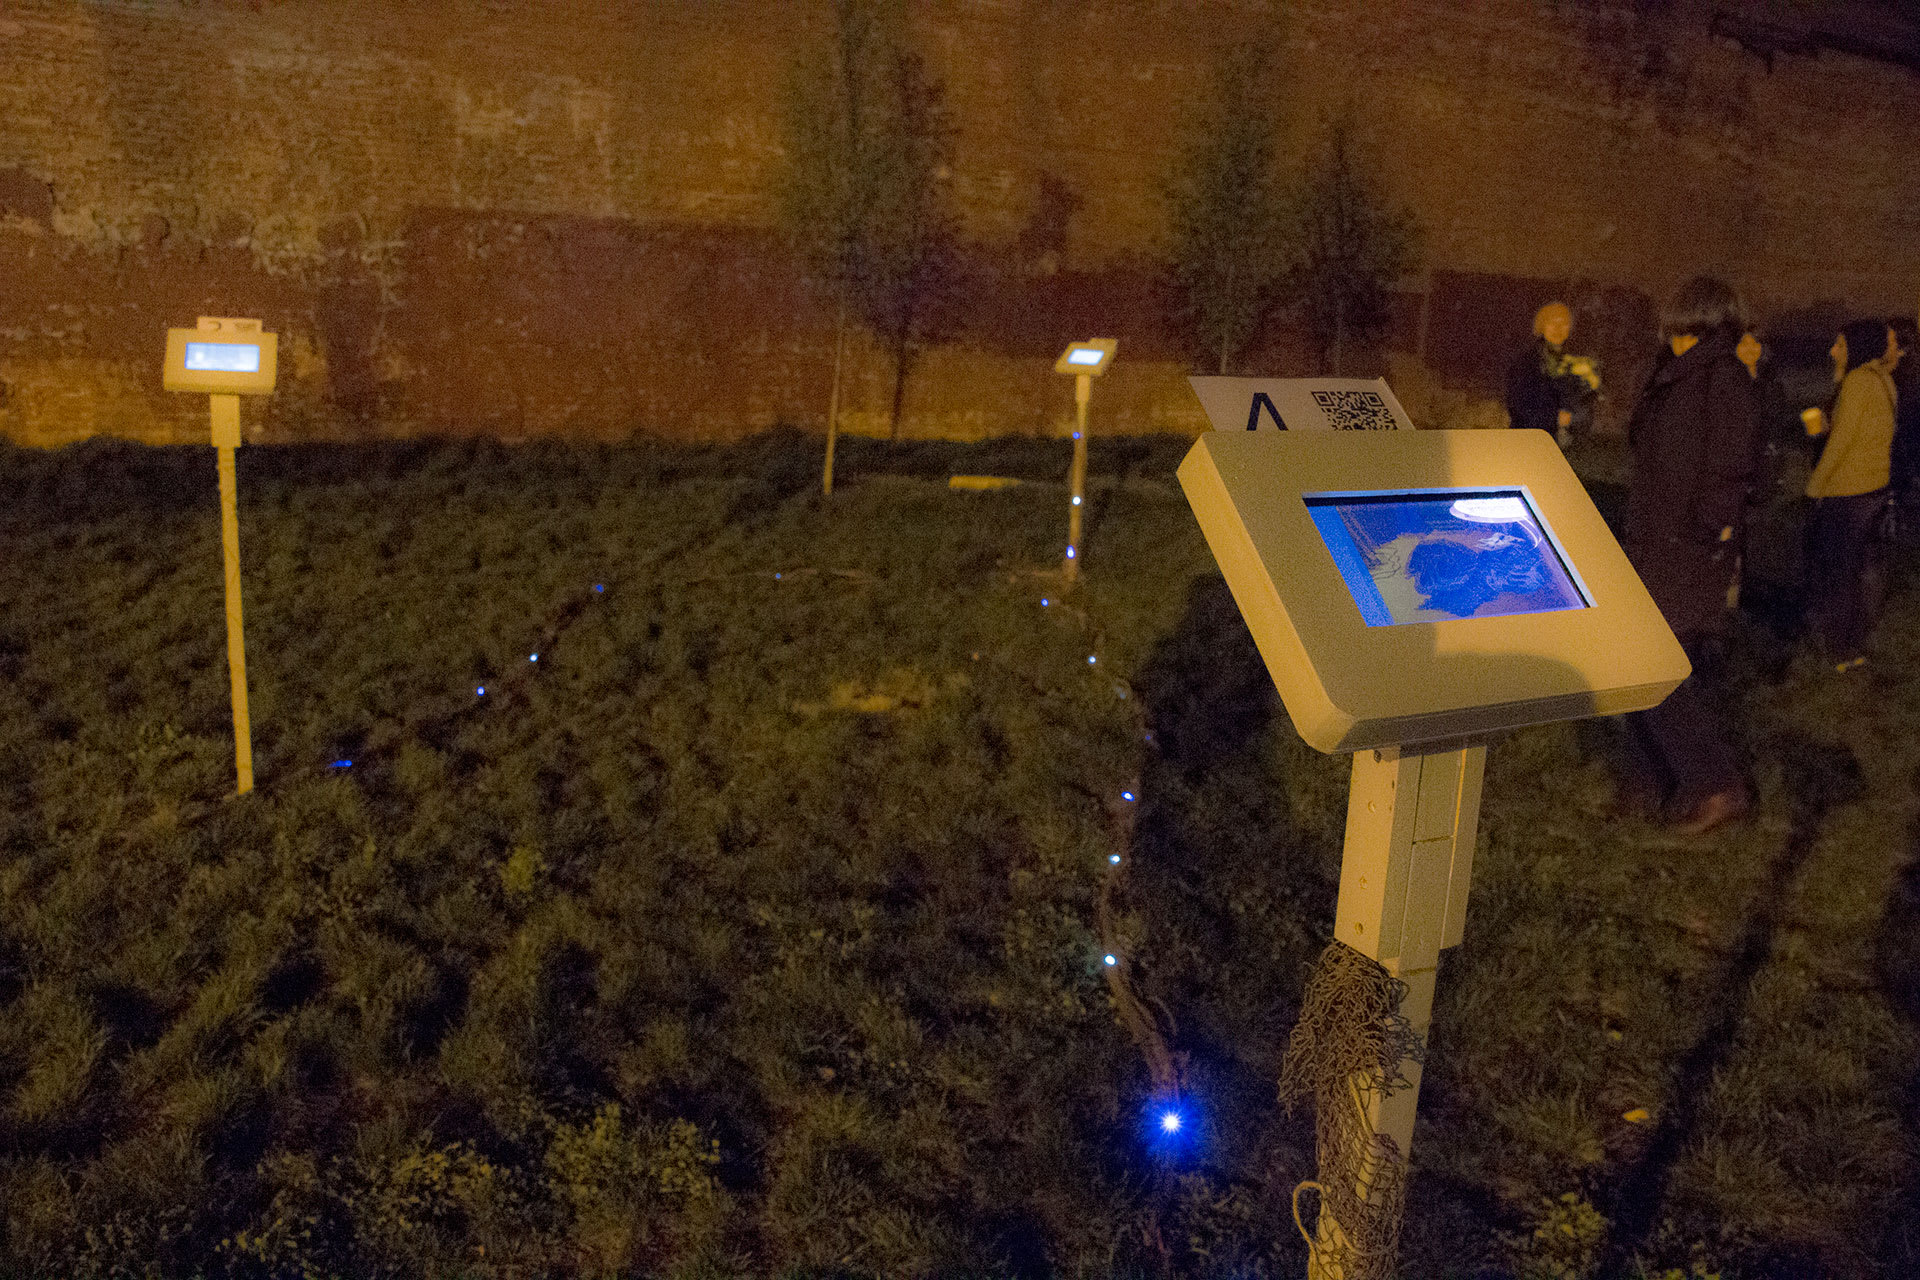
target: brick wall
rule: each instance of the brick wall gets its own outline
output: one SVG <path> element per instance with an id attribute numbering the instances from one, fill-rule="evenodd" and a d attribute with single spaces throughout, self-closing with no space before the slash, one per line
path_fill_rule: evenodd
<path id="1" fill-rule="evenodd" d="M 7 0 L 0 12 L 0 431 L 49 444 L 103 431 L 157 441 L 202 438 L 204 404 L 158 390 L 161 331 L 204 313 L 259 315 L 283 336 L 281 390 L 247 415 L 255 439 L 417 432 L 733 435 L 781 422 L 818 426 L 825 412 L 831 317 L 773 229 L 783 85 L 795 57 L 827 34 L 825 0 Z M 1566 295 L 1623 394 L 1645 349 L 1652 302 L 1698 269 L 1727 272 L 1768 312 L 1910 310 L 1920 279 L 1920 75 L 1890 63 L 1830 52 L 1763 56 L 1720 34 L 1708 3 L 1653 7 L 1553 0 L 1325 0 L 1283 4 L 1235 0 L 923 0 L 910 6 L 917 39 L 945 83 L 959 133 L 953 183 L 967 239 L 967 290 L 953 337 L 917 362 L 906 402 L 905 432 L 964 436 L 1057 429 L 1072 407 L 1050 360 L 1067 339 L 1111 332 L 1123 347 L 1095 407 L 1103 430 L 1197 430 L 1183 354 L 1152 265 L 1165 221 L 1158 192 L 1220 41 L 1261 41 L 1287 91 L 1276 126 L 1288 155 L 1300 154 L 1326 111 L 1355 102 L 1382 181 L 1424 224 L 1427 268 L 1406 285 L 1386 346 L 1359 359 L 1418 385 L 1490 386 L 1540 300 Z M 883 430 L 892 385 L 886 355 L 859 344 L 849 402 L 857 429 Z M 1278 326 L 1247 359 L 1265 373 L 1305 372 L 1300 336 Z"/>

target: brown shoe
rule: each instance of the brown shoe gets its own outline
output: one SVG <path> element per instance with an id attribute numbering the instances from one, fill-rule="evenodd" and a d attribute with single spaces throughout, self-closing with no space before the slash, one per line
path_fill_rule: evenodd
<path id="1" fill-rule="evenodd" d="M 1668 824 L 1670 829 L 1679 834 L 1690 835 L 1703 834 L 1725 823 L 1743 818 L 1750 811 L 1751 802 L 1745 787 L 1740 787 L 1710 794 L 1700 801 L 1690 810 L 1677 815 Z"/>

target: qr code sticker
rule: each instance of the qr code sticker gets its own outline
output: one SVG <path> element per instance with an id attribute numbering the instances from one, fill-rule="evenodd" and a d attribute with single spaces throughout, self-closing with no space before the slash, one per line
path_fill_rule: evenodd
<path id="1" fill-rule="evenodd" d="M 1313 400 L 1325 414 L 1328 426 L 1335 430 L 1395 430 L 1398 424 L 1382 396 L 1377 392 L 1361 390 L 1311 391 Z"/>

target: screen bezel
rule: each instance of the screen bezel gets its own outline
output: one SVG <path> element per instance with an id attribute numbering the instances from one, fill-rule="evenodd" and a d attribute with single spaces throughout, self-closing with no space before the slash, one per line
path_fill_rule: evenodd
<path id="1" fill-rule="evenodd" d="M 1339 554 L 1326 540 L 1326 533 L 1315 519 L 1314 527 L 1368 627 L 1417 625 L 1440 621 L 1480 621 L 1502 617 L 1564 612 L 1593 608 L 1593 596 L 1530 490 L 1525 485 L 1461 486 L 1304 492 L 1300 496 L 1311 517 L 1314 508 L 1446 499 L 1454 503 L 1464 499 L 1519 497 L 1534 525 L 1539 529 L 1553 560 L 1580 599 L 1580 604 L 1444 619 L 1394 619 L 1384 601 L 1375 596 L 1385 620 L 1377 623 L 1368 617 L 1368 608 L 1360 599 L 1354 581 L 1347 576 Z"/>

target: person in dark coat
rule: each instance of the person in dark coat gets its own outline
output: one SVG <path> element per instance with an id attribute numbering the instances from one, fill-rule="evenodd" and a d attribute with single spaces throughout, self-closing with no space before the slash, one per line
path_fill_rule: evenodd
<path id="1" fill-rule="evenodd" d="M 1704 275 L 1688 281 L 1661 315 L 1665 347 L 1628 425 L 1633 467 L 1623 543 L 1627 555 L 1693 664 L 1694 674 L 1659 707 L 1626 717 L 1633 758 L 1627 781 L 1629 797 L 1647 804 L 1660 803 L 1676 828 L 1698 833 L 1747 813 L 1752 797 L 1722 722 L 1718 676 L 1746 515 L 1762 451 L 1752 378 L 1735 353 L 1746 326 L 1743 306 L 1730 285 Z"/>
<path id="2" fill-rule="evenodd" d="M 1916 507 L 1920 507 L 1920 358 L 1900 361 L 1892 374 L 1897 394 L 1895 435 L 1891 459 L 1892 482 L 1895 498 L 1900 507 L 1903 537 L 1910 537 L 1915 524 Z M 1914 322 L 1902 318 L 1889 322 L 1900 348 L 1909 353 L 1920 352 L 1920 335 Z"/>

